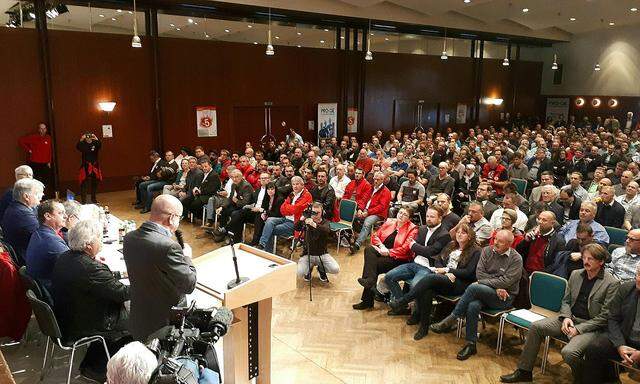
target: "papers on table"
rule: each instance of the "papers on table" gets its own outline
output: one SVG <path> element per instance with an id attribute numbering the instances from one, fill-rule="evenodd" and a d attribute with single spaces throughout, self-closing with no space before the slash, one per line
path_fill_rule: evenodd
<path id="1" fill-rule="evenodd" d="M 527 321 L 532 323 L 546 318 L 546 317 L 526 309 L 521 309 L 510 312 L 509 314 L 523 319 Z"/>

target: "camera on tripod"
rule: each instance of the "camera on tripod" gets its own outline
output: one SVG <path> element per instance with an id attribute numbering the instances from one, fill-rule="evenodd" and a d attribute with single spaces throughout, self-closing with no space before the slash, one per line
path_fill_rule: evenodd
<path id="1" fill-rule="evenodd" d="M 315 214 L 315 213 L 312 208 L 313 208 L 313 203 L 309 203 L 302 213 L 302 215 L 305 219 L 313 217 Z"/>

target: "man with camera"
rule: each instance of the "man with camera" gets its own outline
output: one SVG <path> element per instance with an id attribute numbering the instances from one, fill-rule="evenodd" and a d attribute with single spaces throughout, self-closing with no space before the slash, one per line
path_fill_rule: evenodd
<path id="1" fill-rule="evenodd" d="M 339 266 L 337 262 L 327 251 L 327 242 L 331 232 L 329 222 L 324 216 L 323 204 L 320 202 L 315 202 L 303 212 L 301 220 L 296 223 L 294 227 L 295 231 L 303 231 L 306 226 L 305 240 L 305 251 L 298 263 L 297 275 L 303 277 L 306 282 L 311 279 L 313 268 L 317 266 L 321 281 L 328 282 L 327 273 L 336 274 L 339 272 Z"/>

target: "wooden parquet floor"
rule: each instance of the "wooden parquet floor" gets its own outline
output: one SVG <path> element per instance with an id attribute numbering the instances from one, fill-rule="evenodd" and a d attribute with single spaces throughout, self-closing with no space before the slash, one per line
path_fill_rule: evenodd
<path id="1" fill-rule="evenodd" d="M 455 338 L 455 334 L 440 335 L 431 333 L 421 341 L 413 341 L 415 326 L 405 326 L 405 317 L 386 316 L 387 306 L 376 302 L 374 310 L 354 311 L 350 305 L 359 302 L 361 289 L 356 280 L 360 276 L 363 258 L 362 251 L 353 256 L 348 256 L 348 250 L 342 249 L 336 258 L 341 268 L 339 275 L 329 275 L 330 282 L 324 285 L 314 274 L 313 285 L 313 301 L 309 300 L 309 284 L 300 279 L 295 290 L 273 300 L 272 353 L 272 384 L 330 384 L 339 383 L 358 384 L 399 383 L 498 383 L 500 375 L 511 372 L 515 367 L 521 348 L 517 334 L 512 328 L 507 330 L 505 341 L 506 346 L 501 357 L 495 354 L 497 325 L 488 323 L 481 335 L 477 355 L 464 362 L 456 360 L 455 355 L 464 342 Z M 131 208 L 132 193 L 128 191 L 100 194 L 99 201 L 109 205 L 112 212 L 123 219 L 134 219 L 138 225 L 146 218 Z M 556 346 L 551 348 L 549 369 L 542 376 L 538 364 L 534 373 L 535 383 L 571 383 L 570 370 L 561 360 Z M 181 225 L 187 242 L 192 246 L 196 257 L 219 247 L 198 225 L 186 222 Z M 32 383 L 39 372 L 40 359 L 35 353 L 32 357 L 34 368 L 15 378 L 18 383 Z M 17 359 L 16 354 L 4 352 L 13 371 L 12 358 Z M 329 250 L 335 256 L 335 240 L 329 244 Z M 285 243 L 281 241 L 281 251 L 285 251 Z M 624 382 L 633 382 L 625 377 Z"/>

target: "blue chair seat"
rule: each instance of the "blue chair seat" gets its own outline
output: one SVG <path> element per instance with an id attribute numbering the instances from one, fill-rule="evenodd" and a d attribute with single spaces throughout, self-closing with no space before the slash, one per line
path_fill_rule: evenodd
<path id="1" fill-rule="evenodd" d="M 492 317 L 498 317 L 503 314 L 514 310 L 513 306 L 512 308 L 502 309 L 489 309 L 489 308 L 481 310 L 481 314 L 486 315 Z"/>
<path id="2" fill-rule="evenodd" d="M 333 231 L 348 229 L 349 229 L 352 227 L 349 225 L 337 222 L 330 222 L 330 229 Z"/>
<path id="3" fill-rule="evenodd" d="M 531 322 L 520 317 L 513 315 L 510 313 L 506 315 L 506 321 L 519 326 L 527 329 L 531 327 Z"/>

